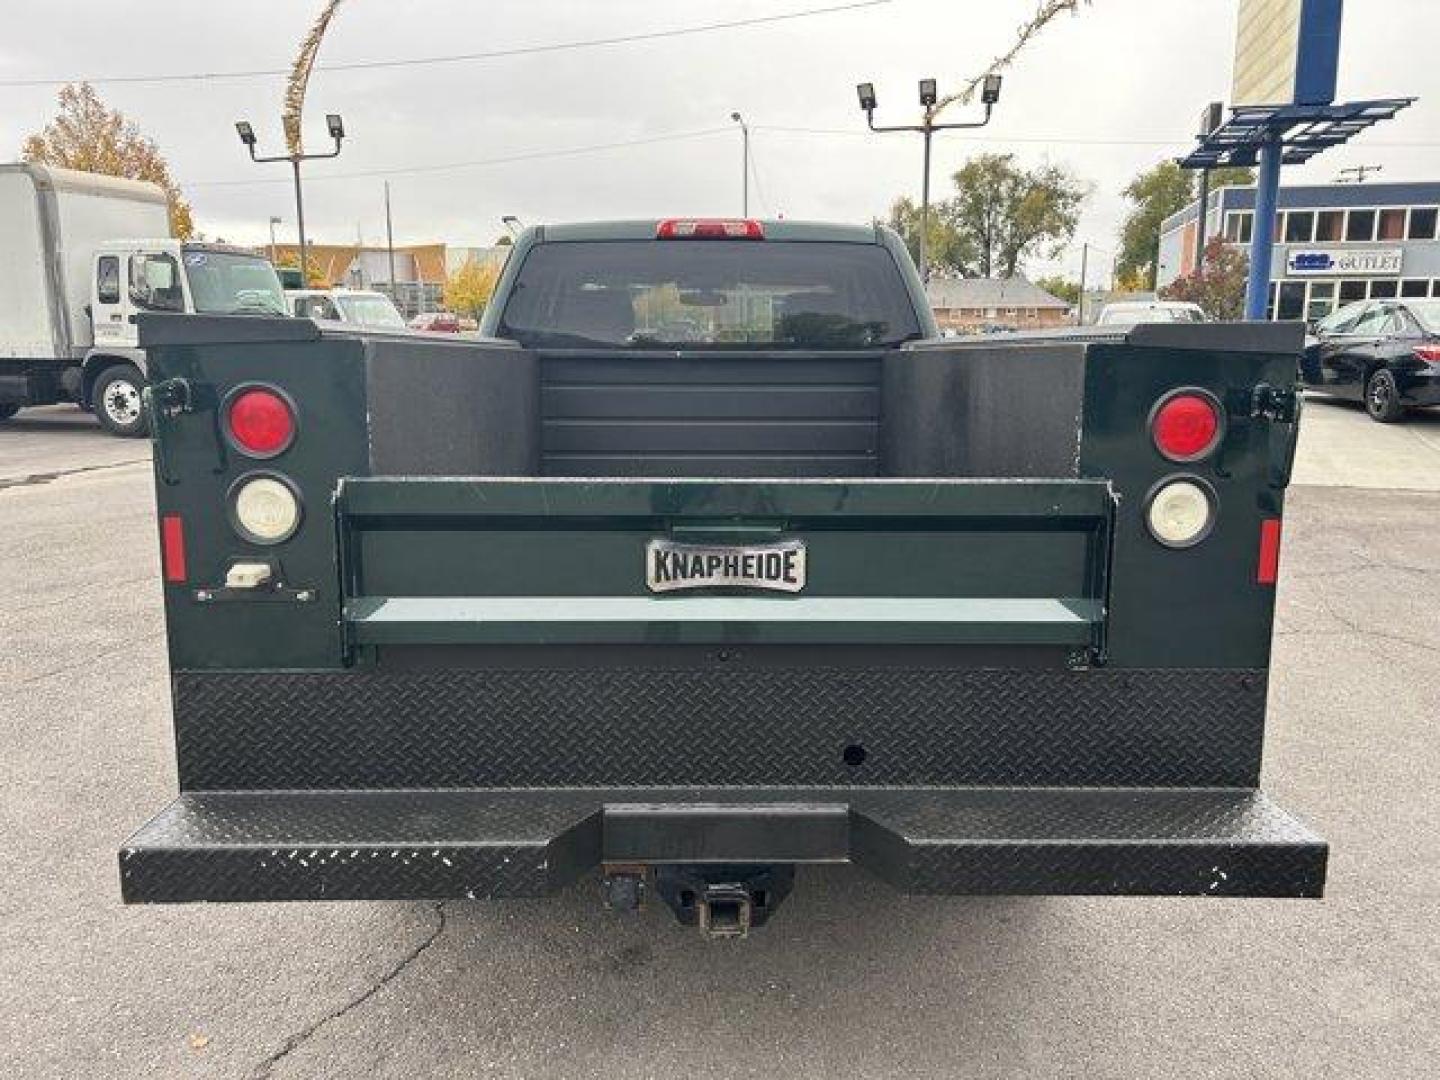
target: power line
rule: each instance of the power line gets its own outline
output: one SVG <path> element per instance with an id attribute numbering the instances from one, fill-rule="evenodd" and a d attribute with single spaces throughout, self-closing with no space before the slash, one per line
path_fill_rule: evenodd
<path id="1" fill-rule="evenodd" d="M 389 60 L 378 60 L 316 65 L 314 70 L 332 72 L 355 71 L 471 62 L 635 43 L 763 25 L 846 12 L 891 4 L 895 0 L 852 0 L 824 7 L 661 30 L 566 42 L 550 43 L 471 53 Z M 0 87 L 20 88 L 64 85 L 68 83 L 86 82 L 94 85 L 191 82 L 282 76 L 289 75 L 289 68 L 89 77 L 0 79 Z"/>
<path id="2" fill-rule="evenodd" d="M 731 128 L 716 127 L 591 145 L 528 152 L 492 158 L 427 165 L 406 166 L 341 173 L 315 175 L 306 179 L 311 183 L 425 173 L 434 173 L 578 155 L 710 136 L 731 132 Z M 273 179 L 181 181 L 181 186 L 186 188 L 259 186 L 291 183 L 290 179 Z"/>
<path id="3" fill-rule="evenodd" d="M 1184 138 L 1127 139 L 1111 138 L 1084 138 L 1053 136 L 989 136 L 970 136 L 964 141 L 992 143 L 1088 145 L 1107 146 L 1177 146 L 1184 143 Z M 751 129 L 784 133 L 856 137 L 866 137 L 868 133 L 864 128 L 840 129 L 754 124 Z M 1427 140 L 1411 141 L 1392 141 L 1366 140 L 1364 145 L 1371 147 L 1402 148 L 1440 148 L 1440 141 Z"/>

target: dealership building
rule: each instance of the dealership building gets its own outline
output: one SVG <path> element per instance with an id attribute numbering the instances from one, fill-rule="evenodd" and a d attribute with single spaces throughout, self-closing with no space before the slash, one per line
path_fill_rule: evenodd
<path id="1" fill-rule="evenodd" d="M 1344 303 L 1371 298 L 1440 297 L 1440 182 L 1421 183 L 1363 183 L 1286 186 L 1279 188 L 1274 256 L 1271 265 L 1268 317 L 1285 319 L 1319 319 Z M 1162 222 L 1157 283 L 1161 287 L 1193 271 L 1197 258 L 1198 200 Z M 1249 246 L 1253 227 L 1255 190 L 1253 186 L 1219 188 L 1208 196 L 1206 239 L 1219 235 L 1231 244 Z"/>

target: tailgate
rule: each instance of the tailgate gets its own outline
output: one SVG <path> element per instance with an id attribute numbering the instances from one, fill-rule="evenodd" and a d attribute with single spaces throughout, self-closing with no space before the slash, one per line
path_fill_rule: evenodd
<path id="1" fill-rule="evenodd" d="M 1106 592 L 1115 503 L 1109 482 L 1088 480 L 636 481 L 451 478 L 347 478 L 341 482 L 337 503 L 348 640 L 352 646 L 505 643 L 907 643 L 1065 646 L 1086 655 L 1103 648 Z"/>

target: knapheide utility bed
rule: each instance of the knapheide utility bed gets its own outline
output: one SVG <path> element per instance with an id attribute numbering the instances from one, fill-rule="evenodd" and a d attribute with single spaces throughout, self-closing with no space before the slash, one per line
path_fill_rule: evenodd
<path id="1" fill-rule="evenodd" d="M 938 340 L 917 301 L 910 333 L 845 332 L 832 316 L 847 304 L 882 308 L 914 299 L 908 266 L 883 232 L 764 224 L 762 237 L 646 239 L 631 226 L 529 235 L 512 255 L 487 329 L 510 340 L 321 332 L 312 322 L 194 317 L 143 322 L 152 371 L 158 508 L 181 794 L 120 850 L 123 895 L 128 901 L 484 898 L 543 894 L 597 871 L 613 907 L 656 895 L 684 919 L 717 933 L 743 933 L 775 910 L 800 864 L 850 862 L 911 892 L 1316 897 L 1324 887 L 1326 844 L 1259 792 L 1279 528 L 1295 433 L 1296 326 L 1140 326 L 1126 334 Z M 898 268 L 890 299 L 846 300 L 846 281 L 877 264 Z M 821 271 L 797 288 L 806 248 L 829 244 Z M 584 250 L 600 242 L 640 248 L 599 264 Z M 697 294 L 695 313 L 680 318 L 660 298 Z M 734 249 L 794 248 L 764 266 Z M 658 344 L 648 334 L 715 338 Z M 564 332 L 526 334 L 531 318 Z"/>

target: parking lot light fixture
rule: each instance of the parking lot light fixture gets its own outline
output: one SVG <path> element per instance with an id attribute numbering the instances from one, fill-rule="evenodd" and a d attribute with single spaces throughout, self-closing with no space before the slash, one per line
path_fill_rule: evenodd
<path id="1" fill-rule="evenodd" d="M 989 124 L 993 107 L 999 99 L 1001 76 L 993 72 L 983 77 L 980 102 L 984 105 L 984 117 L 976 122 L 936 123 L 934 118 L 939 101 L 937 81 L 930 78 L 919 80 L 920 100 L 924 110 L 920 124 L 876 126 L 873 115 L 877 104 L 876 94 L 872 83 L 862 83 L 857 86 L 857 92 L 862 110 L 866 113 L 868 128 L 877 133 L 911 132 L 921 134 L 924 141 L 921 218 L 918 245 L 918 270 L 923 281 L 928 281 L 927 237 L 929 220 L 931 155 L 931 140 L 936 131 L 978 128 Z"/>
<path id="2" fill-rule="evenodd" d="M 295 191 L 299 253 L 299 266 L 302 284 L 308 284 L 308 259 L 300 165 L 302 161 L 335 157 L 339 155 L 344 134 L 343 122 L 339 114 L 326 114 L 327 129 L 334 142 L 333 150 L 322 153 L 290 153 L 265 157 L 258 156 L 256 151 L 257 139 L 252 126 L 248 121 L 238 121 L 235 126 L 242 143 L 246 146 L 252 160 L 258 163 L 287 161 L 291 164 Z"/>

